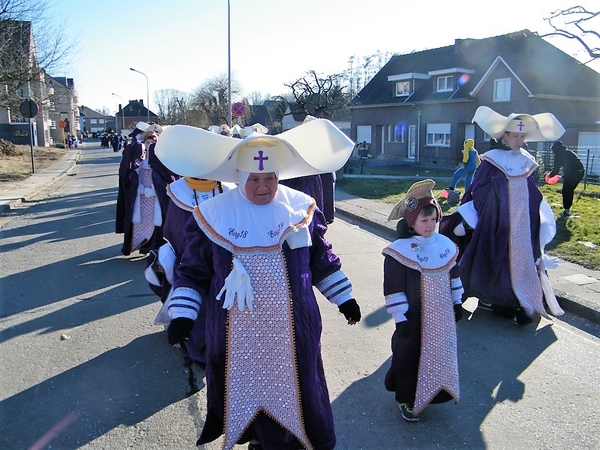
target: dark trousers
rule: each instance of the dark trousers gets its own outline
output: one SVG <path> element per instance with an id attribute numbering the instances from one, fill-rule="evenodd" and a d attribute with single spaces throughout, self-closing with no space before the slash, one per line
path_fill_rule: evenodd
<path id="1" fill-rule="evenodd" d="M 573 203 L 574 192 L 577 186 L 580 182 L 584 176 L 584 172 L 580 171 L 573 174 L 565 175 L 563 178 L 562 196 L 564 209 L 570 209 Z"/>

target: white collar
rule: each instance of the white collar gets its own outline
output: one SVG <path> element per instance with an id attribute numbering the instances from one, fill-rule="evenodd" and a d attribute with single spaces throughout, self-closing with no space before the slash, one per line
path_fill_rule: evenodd
<path id="1" fill-rule="evenodd" d="M 493 149 L 484 153 L 480 158 L 489 162 L 503 172 L 504 172 L 507 177 L 517 177 L 528 176 L 537 169 L 538 165 L 533 156 L 523 149 L 517 150 L 509 150 Z"/>
<path id="2" fill-rule="evenodd" d="M 447 237 L 438 233 L 434 233 L 431 237 L 414 236 L 410 238 L 398 239 L 382 250 L 382 253 L 392 257 L 402 264 L 410 268 L 424 272 L 436 272 L 449 271 L 455 264 L 456 259 L 458 255 L 458 250 L 455 244 Z"/>
<path id="3" fill-rule="evenodd" d="M 216 197 L 210 201 L 202 202 L 194 212 L 198 225 L 211 240 L 218 245 L 232 252 L 279 251 L 283 242 L 287 240 L 291 248 L 307 246 L 312 244 L 308 228 L 316 206 L 313 198 L 301 192 L 280 184 L 275 197 L 268 205 L 255 205 L 244 199 L 237 188 Z"/>

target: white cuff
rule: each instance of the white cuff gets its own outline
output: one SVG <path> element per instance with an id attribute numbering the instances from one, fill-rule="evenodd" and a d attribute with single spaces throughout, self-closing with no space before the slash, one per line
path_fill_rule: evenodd
<path id="1" fill-rule="evenodd" d="M 352 285 L 342 270 L 338 270 L 324 279 L 316 285 L 316 288 L 332 303 L 338 306 L 352 298 Z"/>
<path id="2" fill-rule="evenodd" d="M 168 306 L 168 315 L 170 319 L 173 319 L 181 317 L 189 318 L 193 320 L 196 320 L 202 302 L 202 298 L 198 292 L 190 288 L 180 287 L 174 290 L 170 298 L 170 302 Z"/>
<path id="3" fill-rule="evenodd" d="M 393 317 L 396 323 L 402 322 L 407 320 L 405 314 L 409 309 L 408 302 L 405 292 L 396 293 L 385 296 L 385 300 L 387 312 Z"/>

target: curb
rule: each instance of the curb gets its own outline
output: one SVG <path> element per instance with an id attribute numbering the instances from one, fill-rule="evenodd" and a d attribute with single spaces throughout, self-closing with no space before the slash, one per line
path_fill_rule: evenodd
<path id="1" fill-rule="evenodd" d="M 49 167 L 34 173 L 22 181 L 23 185 L 28 186 L 28 189 L 22 189 L 27 192 L 17 197 L 0 202 L 0 215 L 8 213 L 17 206 L 24 202 L 28 201 L 49 187 L 50 187 L 68 175 L 73 171 L 77 163 L 81 159 L 82 149 L 72 152 L 68 152 L 54 164 Z M 57 169 L 57 164 L 60 164 L 60 170 L 51 177 L 45 175 Z M 44 181 L 39 181 L 41 179 Z"/>

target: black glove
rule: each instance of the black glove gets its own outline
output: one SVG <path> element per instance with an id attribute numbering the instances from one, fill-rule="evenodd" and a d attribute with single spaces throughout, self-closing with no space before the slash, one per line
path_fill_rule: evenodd
<path id="1" fill-rule="evenodd" d="M 341 313 L 344 314 L 345 318 L 349 321 L 351 320 L 355 322 L 359 322 L 361 318 L 360 308 L 355 299 L 353 298 L 341 304 L 338 308 Z"/>
<path id="2" fill-rule="evenodd" d="M 408 321 L 404 321 L 396 323 L 396 333 L 398 337 L 403 338 L 405 339 L 409 337 L 409 326 Z"/>
<path id="3" fill-rule="evenodd" d="M 168 342 L 170 345 L 181 344 L 185 341 L 189 340 L 190 335 L 194 324 L 193 320 L 188 318 L 180 317 L 181 318 L 176 318 L 171 321 L 168 328 Z"/>
<path id="4" fill-rule="evenodd" d="M 462 304 L 454 304 L 453 306 L 454 310 L 455 322 L 456 322 L 460 321 L 463 317 L 463 311 Z"/>

